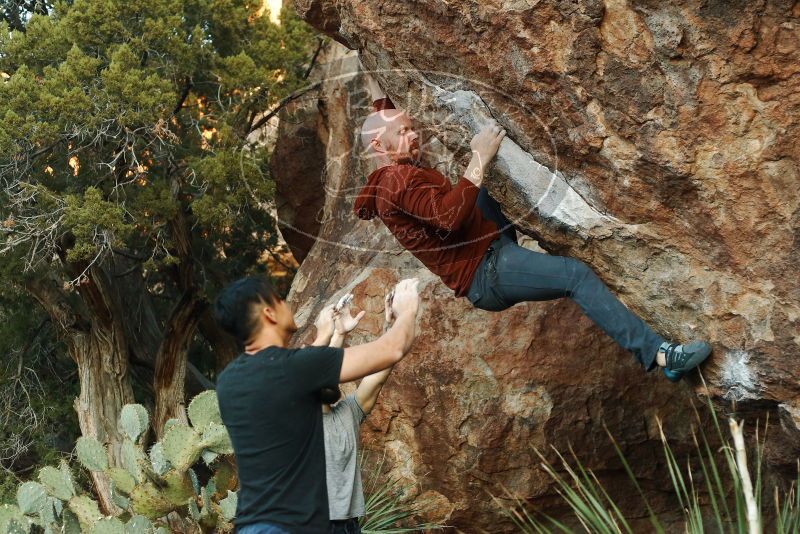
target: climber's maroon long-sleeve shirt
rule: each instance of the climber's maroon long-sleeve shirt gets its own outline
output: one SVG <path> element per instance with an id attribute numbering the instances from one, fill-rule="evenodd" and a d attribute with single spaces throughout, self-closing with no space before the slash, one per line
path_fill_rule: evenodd
<path id="1" fill-rule="evenodd" d="M 378 216 L 402 245 L 414 255 L 460 297 L 467 293 L 476 270 L 489 245 L 498 236 L 497 225 L 483 217 L 475 203 L 480 189 L 463 177 L 454 186 L 440 173 L 432 169 L 405 164 L 383 167 L 373 172 L 355 201 L 354 210 L 359 218 L 368 220 Z M 373 111 L 396 108 L 390 98 L 384 97 L 373 102 Z"/>
<path id="2" fill-rule="evenodd" d="M 463 177 L 453 186 L 439 171 L 407 164 L 399 164 L 380 168 L 372 173 L 355 201 L 354 210 L 358 217 L 367 220 L 378 216 L 406 250 L 413 254 L 460 297 L 467 293 L 476 270 L 492 241 L 499 236 L 496 223 L 484 218 L 475 203 L 480 189 Z"/>

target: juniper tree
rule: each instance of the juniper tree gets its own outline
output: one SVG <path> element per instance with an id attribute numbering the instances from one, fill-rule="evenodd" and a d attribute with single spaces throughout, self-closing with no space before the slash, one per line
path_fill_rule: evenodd
<path id="1" fill-rule="evenodd" d="M 259 264 L 260 258 L 278 244 L 270 209 L 274 187 L 267 174 L 268 148 L 258 139 L 265 112 L 302 87 L 314 46 L 312 35 L 305 25 L 284 9 L 280 26 L 272 23 L 260 4 L 237 0 L 77 0 L 67 3 L 30 2 L 36 9 L 25 11 L 26 2 L 6 3 L 3 17 L 8 21 L 9 5 L 18 8 L 14 26 L 0 21 L 0 262 L 1 281 L 33 297 L 46 313 L 78 369 L 80 396 L 75 402 L 82 434 L 110 444 L 113 458 L 119 453 L 120 434 L 115 424 L 122 406 L 133 401 L 132 375 L 152 385 L 154 400 L 153 430 L 159 435 L 165 420 L 182 415 L 188 348 L 195 338 L 211 346 L 223 362 L 235 355 L 235 348 L 211 320 L 207 301 L 222 284 Z M 93 478 L 105 509 L 111 510 L 107 481 L 99 473 Z"/>

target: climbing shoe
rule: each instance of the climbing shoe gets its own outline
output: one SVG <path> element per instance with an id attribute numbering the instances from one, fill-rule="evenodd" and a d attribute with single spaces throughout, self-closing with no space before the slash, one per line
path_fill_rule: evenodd
<path id="1" fill-rule="evenodd" d="M 664 367 L 662 371 L 664 375 L 669 381 L 674 383 L 680 381 L 683 377 L 685 373 L 681 372 L 671 371 Z"/>
<path id="2" fill-rule="evenodd" d="M 666 366 L 664 368 L 664 374 L 670 381 L 677 382 L 688 371 L 698 366 L 708 357 L 711 352 L 711 347 L 707 342 L 701 341 L 693 341 L 683 345 L 672 343 L 663 343 L 659 350 L 665 353 Z"/>

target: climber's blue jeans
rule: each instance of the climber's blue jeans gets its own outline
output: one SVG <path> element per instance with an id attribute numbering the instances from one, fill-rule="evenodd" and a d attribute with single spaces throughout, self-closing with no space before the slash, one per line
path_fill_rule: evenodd
<path id="1" fill-rule="evenodd" d="M 590 319 L 621 346 L 633 353 L 636 358 L 648 371 L 655 367 L 655 357 L 660 345 L 665 341 L 619 301 L 589 267 L 577 259 L 550 255 L 529 250 L 518 245 L 513 227 L 486 190 L 482 187 L 476 203 L 485 217 L 495 222 L 502 231 L 500 237 L 492 242 L 477 270 L 467 295 L 468 299 L 478 308 L 490 311 L 500 311 L 521 302 L 550 300 L 567 297 L 576 302 Z"/>

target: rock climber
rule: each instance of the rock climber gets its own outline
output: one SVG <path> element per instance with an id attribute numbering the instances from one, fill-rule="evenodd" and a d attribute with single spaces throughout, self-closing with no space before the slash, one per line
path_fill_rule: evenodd
<path id="1" fill-rule="evenodd" d="M 399 242 L 460 297 L 465 297 L 477 308 L 490 311 L 504 310 L 520 302 L 572 298 L 588 317 L 621 346 L 631 352 L 647 372 L 659 366 L 670 381 L 677 381 L 709 357 L 712 348 L 706 341 L 694 341 L 684 344 L 667 341 L 621 303 L 587 265 L 577 259 L 536 252 L 518 245 L 514 226 L 502 213 L 499 205 L 482 185 L 484 174 L 505 136 L 505 131 L 495 123 L 487 125 L 471 139 L 472 157 L 464 173 L 454 185 L 438 171 L 420 165 L 420 138 L 407 114 L 397 109 L 374 79 L 367 74 L 368 89 L 373 102 L 373 110 L 362 125 L 361 138 L 365 156 L 373 162 L 375 168 L 354 202 L 355 215 L 364 220 L 379 217 Z"/>

